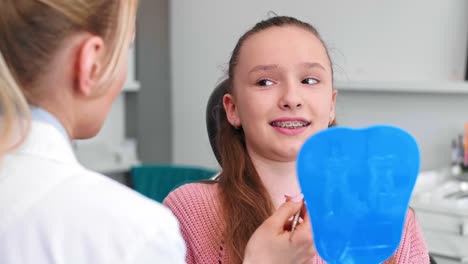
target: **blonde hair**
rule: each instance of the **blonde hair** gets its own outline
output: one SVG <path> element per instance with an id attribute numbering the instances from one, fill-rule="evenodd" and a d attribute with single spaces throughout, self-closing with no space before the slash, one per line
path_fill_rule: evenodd
<path id="1" fill-rule="evenodd" d="M 27 106 L 25 98 L 19 90 L 15 88 L 16 84 L 12 76 L 4 73 L 8 73 L 8 68 L 0 52 L 0 159 L 3 153 L 21 142 L 21 140 L 15 140 L 15 135 L 24 135 L 28 129 L 28 123 L 23 123 L 25 122 L 18 123 L 18 121 L 23 120 L 20 116 L 27 117 L 28 115 Z"/>
<path id="2" fill-rule="evenodd" d="M 40 98 L 40 92 L 33 89 L 42 74 L 48 70 L 49 62 L 66 38 L 77 32 L 87 32 L 102 37 L 107 46 L 107 52 L 102 65 L 107 65 L 100 74 L 100 85 L 104 87 L 112 80 L 117 73 L 118 65 L 134 30 L 138 0 L 3 0 L 0 10 L 0 155 L 6 151 L 19 144 L 28 130 L 29 122 L 23 122 L 18 120 L 29 120 L 27 102 L 33 103 Z M 22 132 L 19 138 L 17 131 Z"/>

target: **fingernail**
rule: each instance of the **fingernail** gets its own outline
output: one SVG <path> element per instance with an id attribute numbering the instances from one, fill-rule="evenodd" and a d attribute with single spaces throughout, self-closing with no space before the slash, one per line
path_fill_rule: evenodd
<path id="1" fill-rule="evenodd" d="M 297 195 L 293 197 L 292 197 L 291 201 L 296 202 L 302 202 L 304 197 L 302 193 L 301 193 Z"/>
<path id="2" fill-rule="evenodd" d="M 290 201 L 295 197 L 293 195 L 285 194 L 284 193 L 285 201 Z"/>

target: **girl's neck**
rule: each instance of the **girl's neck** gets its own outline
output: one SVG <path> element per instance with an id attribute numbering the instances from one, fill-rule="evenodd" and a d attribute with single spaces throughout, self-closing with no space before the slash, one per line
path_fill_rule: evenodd
<path id="1" fill-rule="evenodd" d="M 257 172 L 272 200 L 274 208 L 278 208 L 285 200 L 284 195 L 294 196 L 301 193 L 296 174 L 296 162 L 294 161 L 285 162 L 268 160 L 252 153 L 251 158 Z"/>

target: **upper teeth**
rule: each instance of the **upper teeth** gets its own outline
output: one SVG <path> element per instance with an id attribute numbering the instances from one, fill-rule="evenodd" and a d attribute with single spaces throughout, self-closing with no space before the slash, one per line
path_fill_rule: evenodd
<path id="1" fill-rule="evenodd" d="M 271 125 L 284 128 L 298 128 L 303 127 L 309 125 L 309 122 L 301 121 L 276 121 L 271 123 L 273 124 Z"/>

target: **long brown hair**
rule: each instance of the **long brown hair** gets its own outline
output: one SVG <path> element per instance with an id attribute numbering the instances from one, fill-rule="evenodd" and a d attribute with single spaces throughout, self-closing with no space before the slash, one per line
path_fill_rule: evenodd
<path id="1" fill-rule="evenodd" d="M 224 235 L 225 239 L 225 244 L 231 253 L 230 258 L 235 263 L 241 263 L 243 257 L 246 244 L 255 230 L 272 214 L 274 207 L 269 195 L 259 176 L 251 159 L 247 151 L 245 143 L 245 137 L 242 128 L 234 128 L 227 120 L 225 111 L 222 111 L 220 129 L 216 138 L 217 147 L 221 161 L 222 167 L 222 172 L 219 178 L 219 183 L 222 190 L 221 193 L 226 226 Z M 232 93 L 233 86 L 232 82 L 235 74 L 235 69 L 238 63 L 239 55 L 242 46 L 246 39 L 255 34 L 271 27 L 296 26 L 307 30 L 316 36 L 321 40 L 317 30 L 311 25 L 291 17 L 281 16 L 276 16 L 260 22 L 259 22 L 239 39 L 233 51 L 229 62 L 228 77 L 224 82 L 226 86 L 226 93 Z"/>
<path id="2" fill-rule="evenodd" d="M 22 136 L 26 133 L 25 127 L 29 126 L 28 117 L 27 101 L 32 104 L 39 100 L 43 93 L 34 88 L 40 78 L 48 69 L 53 57 L 66 38 L 77 32 L 88 32 L 102 37 L 107 45 L 107 53 L 104 59 L 104 65 L 110 65 L 101 72 L 101 86 L 105 86 L 106 82 L 112 80 L 117 72 L 117 65 L 125 51 L 125 45 L 132 36 L 131 32 L 134 28 L 138 0 L 7 0 L 2 2 L 0 12 L 0 155 L 18 143 L 24 137 L 16 135 L 21 131 Z"/>

